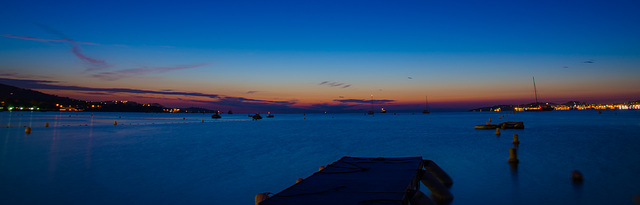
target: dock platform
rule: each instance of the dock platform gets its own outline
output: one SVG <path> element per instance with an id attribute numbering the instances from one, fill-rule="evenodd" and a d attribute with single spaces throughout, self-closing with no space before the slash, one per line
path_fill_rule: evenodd
<path id="1" fill-rule="evenodd" d="M 422 157 L 373 158 L 359 157 L 344 157 L 301 181 L 261 202 L 256 201 L 256 204 L 265 205 L 292 205 L 307 204 L 311 205 L 318 204 L 409 204 L 409 200 L 416 195 L 416 191 L 420 189 L 420 181 L 426 172 L 423 168 L 427 160 L 423 161 Z"/>

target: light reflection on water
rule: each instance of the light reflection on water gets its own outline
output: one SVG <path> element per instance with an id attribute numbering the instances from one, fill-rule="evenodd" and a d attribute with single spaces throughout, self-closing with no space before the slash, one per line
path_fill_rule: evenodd
<path id="1" fill-rule="evenodd" d="M 0 120 L 1 151 L 0 166 L 0 204 L 104 204 L 127 203 L 251 204 L 256 193 L 278 192 L 294 183 L 295 179 L 310 176 L 320 166 L 328 164 L 344 156 L 419 156 L 433 160 L 454 178 L 454 184 L 450 191 L 456 196 L 452 204 L 629 204 L 633 196 L 640 193 L 640 150 L 636 148 L 640 141 L 640 112 L 633 110 L 620 111 L 559 111 L 539 113 L 518 113 L 497 119 L 508 112 L 406 114 L 377 114 L 373 117 L 360 114 L 276 114 L 276 118 L 253 121 L 245 114 L 223 115 L 223 119 L 211 119 L 209 114 L 22 112 L 2 112 Z M 491 117 L 494 123 L 504 121 L 524 121 L 525 130 L 503 130 L 500 136 L 495 136 L 495 130 L 474 130 L 473 125 L 485 123 Z M 515 168 L 507 163 L 514 133 L 520 135 L 518 151 L 519 163 Z M 581 185 L 571 184 L 570 172 L 577 169 L 585 175 L 585 182 Z M 34 129 L 30 135 L 24 134 L 24 125 Z M 44 127 L 45 122 L 51 123 L 49 128 Z"/>

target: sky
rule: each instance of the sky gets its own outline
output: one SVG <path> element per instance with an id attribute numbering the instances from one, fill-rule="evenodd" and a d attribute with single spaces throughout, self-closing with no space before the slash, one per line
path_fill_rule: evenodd
<path id="1" fill-rule="evenodd" d="M 78 99 L 94 101 L 127 100 L 142 103 L 159 103 L 168 107 L 195 107 L 242 112 L 351 112 L 383 108 L 392 112 L 424 110 L 427 97 L 430 109 L 437 111 L 463 110 L 501 104 L 527 104 L 535 101 L 532 78 L 535 77 L 539 101 L 561 103 L 573 100 L 595 103 L 610 103 L 640 100 L 640 11 L 640 1 L 444 1 L 422 0 L 410 1 L 97 1 L 24 1 L 4 1 L 0 11 L 0 83 Z"/>

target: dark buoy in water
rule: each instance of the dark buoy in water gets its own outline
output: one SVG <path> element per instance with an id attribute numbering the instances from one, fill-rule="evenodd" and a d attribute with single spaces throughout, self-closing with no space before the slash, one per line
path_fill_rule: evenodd
<path id="1" fill-rule="evenodd" d="M 574 170 L 571 174 L 571 178 L 574 184 L 575 183 L 582 183 L 584 179 L 583 180 L 583 176 L 582 173 L 577 170 Z"/>
<path id="2" fill-rule="evenodd" d="M 508 160 L 509 163 L 519 163 L 519 159 L 517 157 L 517 149 L 513 148 L 510 148 L 509 150 L 509 154 L 510 156 Z"/>
<path id="3" fill-rule="evenodd" d="M 45 124 L 45 127 L 49 127 L 49 123 L 47 121 Z"/>
<path id="4" fill-rule="evenodd" d="M 26 135 L 27 134 L 31 134 L 32 129 L 30 128 L 32 127 L 26 127 L 25 130 Z"/>

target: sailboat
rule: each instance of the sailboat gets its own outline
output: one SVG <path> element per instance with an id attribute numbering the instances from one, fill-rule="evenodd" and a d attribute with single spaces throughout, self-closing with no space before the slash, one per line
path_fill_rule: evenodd
<path id="1" fill-rule="evenodd" d="M 371 108 L 370 112 L 369 110 L 367 114 L 372 115 L 374 114 L 373 98 L 373 95 L 371 95 Z"/>
<path id="2" fill-rule="evenodd" d="M 423 114 L 428 114 L 430 113 L 429 109 L 427 96 L 425 96 L 425 110 L 422 111 Z"/>
<path id="3" fill-rule="evenodd" d="M 555 110 L 554 108 L 546 104 L 544 105 L 540 105 L 538 101 L 537 90 L 535 82 L 535 77 L 533 77 L 533 81 L 535 98 L 536 102 L 535 103 L 535 107 L 525 108 L 524 111 L 551 111 Z"/>

